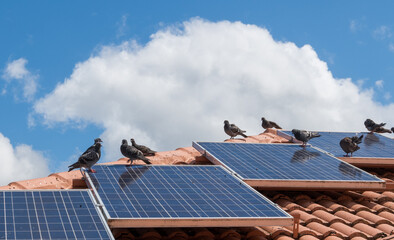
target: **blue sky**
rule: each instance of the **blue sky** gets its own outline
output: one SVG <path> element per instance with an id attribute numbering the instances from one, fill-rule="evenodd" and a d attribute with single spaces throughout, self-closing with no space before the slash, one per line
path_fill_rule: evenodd
<path id="1" fill-rule="evenodd" d="M 191 140 L 223 141 L 226 137 L 222 131 L 223 120 L 228 119 L 247 129 L 250 136 L 261 133 L 259 119 L 263 114 L 290 129 L 294 127 L 318 130 L 364 130 L 362 123 L 367 117 L 393 125 L 394 71 L 394 18 L 391 11 L 394 3 L 387 1 L 372 4 L 368 1 L 328 1 L 322 2 L 296 1 L 172 1 L 171 5 L 162 1 L 40 1 L 1 1 L 0 6 L 0 101 L 2 112 L 0 120 L 0 154 L 7 157 L 0 160 L 13 174 L 5 174 L 0 183 L 7 184 L 10 180 L 45 176 L 53 171 L 64 171 L 99 135 L 104 142 L 102 161 L 114 161 L 121 157 L 118 149 L 121 139 L 133 137 L 144 144 L 153 146 L 161 152 L 191 145 Z M 245 109 L 251 103 L 244 99 L 263 101 L 260 112 Z M 226 97 L 233 99 L 227 101 L 243 110 L 236 113 L 224 103 L 211 104 Z M 33 168 L 25 173 L 18 171 L 18 159 L 24 159 L 24 166 Z M 275 101 L 275 96 L 301 99 L 291 104 L 285 100 Z M 185 39 L 194 44 L 187 44 L 188 51 L 177 50 Z M 270 88 L 270 82 L 275 82 L 275 95 L 269 95 L 265 90 Z M 226 63 L 226 59 L 239 57 L 246 56 L 241 62 Z M 313 116 L 312 112 L 330 105 L 334 107 Z M 117 93 L 130 86 L 130 98 Z M 302 87 L 295 92 L 283 87 L 291 84 Z M 222 38 L 223 43 L 209 51 L 208 49 Z M 190 52 L 194 53 L 195 62 L 187 59 Z M 205 125 L 201 129 L 191 130 L 198 124 Z M 153 88 L 161 83 L 165 91 Z M 253 92 L 255 85 L 261 86 L 261 91 Z M 353 103 L 346 108 L 341 101 Z M 123 69 L 131 72 L 117 75 Z M 206 70 L 194 71 L 202 65 Z M 104 83 L 114 81 L 103 89 Z M 292 111 L 306 106 L 306 110 Z M 66 86 L 65 78 L 73 87 Z M 311 94 L 307 91 L 317 91 L 316 95 Z M 268 76 L 270 80 L 258 81 Z M 114 91 L 104 91 L 112 86 Z M 222 53 L 228 58 L 217 57 Z M 305 111 L 306 116 L 296 114 Z M 101 80 L 95 83 L 94 76 Z M 196 83 L 204 88 L 195 88 Z M 183 106 L 174 106 L 181 101 Z M 41 171 L 34 168 L 41 165 Z M 185 57 L 186 61 L 176 61 Z M 368 98 L 367 102 L 358 99 Z M 172 110 L 179 107 L 180 111 Z"/>

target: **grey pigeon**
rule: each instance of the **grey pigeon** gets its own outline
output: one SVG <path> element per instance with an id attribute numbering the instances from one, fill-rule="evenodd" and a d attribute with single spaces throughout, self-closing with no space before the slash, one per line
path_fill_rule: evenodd
<path id="1" fill-rule="evenodd" d="M 132 146 L 128 145 L 127 140 L 125 139 L 123 139 L 120 148 L 122 155 L 128 158 L 129 158 L 130 162 L 131 165 L 133 161 L 134 160 L 138 159 L 143 161 L 147 164 L 151 164 L 150 160 L 144 156 L 142 152 L 136 148 Z"/>
<path id="2" fill-rule="evenodd" d="M 150 148 L 143 145 L 140 145 L 136 144 L 135 140 L 132 137 L 130 140 L 132 144 L 132 146 L 136 148 L 142 152 L 144 156 L 154 156 L 156 152 L 156 151 L 151 150 Z"/>
<path id="3" fill-rule="evenodd" d="M 360 149 L 361 148 L 357 145 L 360 144 L 362 141 L 363 135 L 362 135 L 359 137 L 355 136 L 351 137 L 347 137 L 343 138 L 340 142 L 340 145 L 342 149 L 346 154 L 345 156 L 348 157 L 348 154 L 351 153 L 351 157 L 350 155 L 351 158 L 353 153 L 354 152 Z"/>
<path id="4" fill-rule="evenodd" d="M 298 140 L 303 142 L 302 147 L 305 147 L 307 142 L 311 139 L 316 137 L 320 137 L 320 134 L 316 132 L 312 132 L 304 130 L 293 129 L 292 132 L 295 138 Z"/>
<path id="5" fill-rule="evenodd" d="M 224 130 L 226 134 L 230 136 L 230 137 L 232 140 L 235 136 L 240 135 L 246 138 L 248 136 L 244 134 L 247 131 L 242 130 L 234 124 L 230 124 L 228 120 L 225 120 L 224 123 Z"/>
<path id="6" fill-rule="evenodd" d="M 370 119 L 366 119 L 364 123 L 365 127 L 370 131 L 370 133 L 376 132 L 377 133 L 391 133 L 391 131 L 382 127 L 386 125 L 386 123 L 383 123 L 377 124 L 372 120 Z"/>
<path id="7" fill-rule="evenodd" d="M 68 172 L 69 172 L 76 168 L 83 168 L 81 167 L 87 168 L 90 172 L 94 173 L 97 172 L 90 168 L 94 165 L 94 164 L 98 162 L 101 156 L 101 142 L 102 142 L 100 138 L 96 138 L 94 144 L 90 147 L 83 153 L 82 153 L 77 162 L 69 166 L 69 168 Z"/>
<path id="8" fill-rule="evenodd" d="M 275 123 L 276 122 L 266 120 L 264 117 L 261 118 L 262 122 L 262 127 L 265 129 L 271 128 L 282 129 L 280 126 Z"/>

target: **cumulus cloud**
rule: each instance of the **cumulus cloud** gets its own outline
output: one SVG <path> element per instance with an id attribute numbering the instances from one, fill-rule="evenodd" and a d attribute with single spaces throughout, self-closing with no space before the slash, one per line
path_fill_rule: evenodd
<path id="1" fill-rule="evenodd" d="M 3 72 L 3 78 L 9 82 L 16 80 L 18 81 L 20 85 L 19 85 L 14 89 L 18 89 L 21 85 L 23 86 L 22 93 L 23 91 L 23 96 L 25 100 L 30 101 L 32 100 L 36 92 L 37 88 L 37 83 L 38 75 L 32 74 L 28 69 L 27 71 L 26 65 L 28 61 L 24 58 L 20 58 L 18 59 L 8 63 L 5 68 Z M 6 89 L 3 89 L 4 94 L 5 93 Z M 16 90 L 16 94 L 20 91 Z"/>
<path id="2" fill-rule="evenodd" d="M 256 135 L 262 132 L 260 120 L 262 116 L 274 120 L 280 125 L 288 129 L 297 128 L 315 130 L 340 130 L 345 131 L 364 130 L 363 121 L 368 117 L 381 121 L 394 123 L 394 117 L 391 113 L 394 109 L 394 104 L 384 106 L 373 101 L 373 91 L 361 89 L 349 79 L 336 79 L 329 70 L 327 64 L 319 59 L 318 55 L 310 45 L 298 46 L 291 42 L 275 41 L 267 30 L 258 26 L 226 21 L 210 22 L 199 19 L 193 19 L 182 24 L 161 30 L 152 35 L 150 40 L 144 47 L 132 41 L 126 42 L 118 46 L 104 46 L 98 54 L 76 65 L 73 73 L 45 97 L 36 102 L 34 108 L 47 124 L 65 123 L 78 124 L 92 123 L 104 128 L 102 135 L 107 160 L 115 160 L 120 157 L 119 148 L 121 139 L 133 137 L 140 143 L 162 151 L 190 145 L 193 140 L 202 141 L 222 141 L 228 137 L 223 130 L 223 122 L 226 118 L 231 122 L 246 130 L 248 135 Z"/>
<path id="3" fill-rule="evenodd" d="M 0 170 L 0 186 L 6 185 L 12 181 L 16 181 L 29 179 L 41 177 L 45 177 L 49 174 L 49 170 L 47 164 L 47 160 L 41 152 L 34 150 L 31 146 L 23 144 L 13 147 L 9 139 L 0 133 L 0 151 L 1 155 L 0 162 L 1 167 Z"/>

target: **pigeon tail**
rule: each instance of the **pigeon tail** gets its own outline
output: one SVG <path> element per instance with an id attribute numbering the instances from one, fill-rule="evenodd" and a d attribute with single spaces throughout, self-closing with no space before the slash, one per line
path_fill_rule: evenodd
<path id="1" fill-rule="evenodd" d="M 242 137 L 246 138 L 249 137 L 242 132 L 240 132 L 239 135 L 244 136 Z"/>
<path id="2" fill-rule="evenodd" d="M 147 164 L 151 164 L 150 160 L 144 156 L 139 156 L 139 159 L 143 161 Z"/>
<path id="3" fill-rule="evenodd" d="M 67 167 L 69 168 L 68 172 L 69 172 L 77 168 L 81 168 L 82 167 L 80 163 L 78 162 L 75 163 Z"/>
<path id="4" fill-rule="evenodd" d="M 318 137 L 322 136 L 317 132 L 311 132 L 310 139 L 317 137 Z"/>

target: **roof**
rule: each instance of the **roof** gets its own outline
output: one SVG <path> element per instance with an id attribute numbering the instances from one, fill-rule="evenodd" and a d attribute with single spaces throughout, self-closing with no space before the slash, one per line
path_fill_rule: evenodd
<path id="1" fill-rule="evenodd" d="M 343 239 L 394 239 L 394 190 L 376 191 L 364 191 L 360 192 L 352 191 L 326 191 L 322 192 L 305 190 L 299 191 L 261 191 L 261 193 L 299 220 L 298 231 L 293 231 L 294 226 L 280 227 L 234 228 L 152 228 L 130 229 L 115 229 L 113 232 L 116 239 L 190 239 L 194 240 L 203 239 L 223 239 L 234 240 L 238 239 L 257 240 L 269 239 L 284 240 L 299 239 L 303 240 L 324 239 L 330 240 Z M 49 177 L 13 182 L 0 188 L 0 190 L 11 189 L 74 189 L 87 188 L 80 171 L 53 173 Z M 154 164 L 186 164 L 197 165 L 212 164 L 193 147 L 183 147 L 173 151 L 159 152 L 153 157 L 149 157 Z M 277 135 L 275 130 L 269 129 L 263 133 L 243 139 L 231 139 L 225 141 L 238 142 L 263 143 L 289 143 L 288 140 Z M 373 168 L 365 170 L 386 181 L 390 189 L 394 184 L 394 169 Z M 103 164 L 126 164 L 128 158 L 122 158 L 116 161 Z"/>

